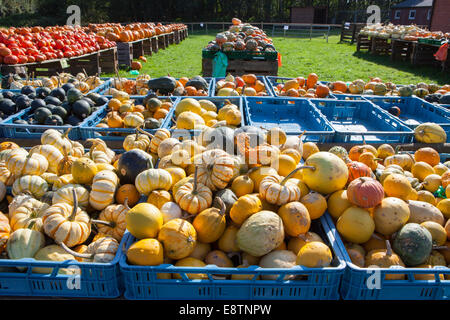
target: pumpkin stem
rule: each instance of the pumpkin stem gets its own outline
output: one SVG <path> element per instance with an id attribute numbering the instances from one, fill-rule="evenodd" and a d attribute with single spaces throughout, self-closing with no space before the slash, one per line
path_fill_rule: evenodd
<path id="1" fill-rule="evenodd" d="M 91 223 L 103 225 L 107 226 L 111 228 L 115 228 L 116 225 L 115 222 L 111 221 L 107 221 L 99 220 L 92 219 L 94 220 L 91 220 Z"/>
<path id="2" fill-rule="evenodd" d="M 302 134 L 299 135 L 299 139 L 300 139 L 305 135 L 307 131 L 305 129 Z"/>
<path id="3" fill-rule="evenodd" d="M 32 230 L 35 224 L 36 224 L 36 220 L 31 221 L 28 225 L 27 228 L 28 229 Z"/>
<path id="4" fill-rule="evenodd" d="M 381 237 L 374 233 L 371 237 L 375 239 L 380 241 L 384 241 L 386 239 L 381 238 Z"/>
<path id="5" fill-rule="evenodd" d="M 130 207 L 128 205 L 128 198 L 127 196 L 124 200 L 124 201 L 123 205 L 128 212 L 130 209 Z"/>
<path id="6" fill-rule="evenodd" d="M 220 211 L 219 210 L 220 215 L 224 216 L 223 215 L 226 213 L 226 206 L 222 199 L 220 197 L 216 197 L 216 201 L 218 202 Z"/>
<path id="7" fill-rule="evenodd" d="M 391 257 L 393 253 L 391 245 L 389 240 L 387 240 L 385 241 L 387 249 L 386 254 L 386 255 L 390 257 L 390 255 Z"/>
<path id="8" fill-rule="evenodd" d="M 284 178 L 280 184 L 283 185 L 296 173 L 300 170 L 303 169 L 310 169 L 314 171 L 316 170 L 316 168 L 312 166 L 303 166 L 299 167 L 294 170 Z"/>
<path id="9" fill-rule="evenodd" d="M 72 127 L 69 127 L 71 128 L 67 128 L 69 129 L 67 130 L 62 134 L 62 138 L 67 138 L 68 136 L 68 135 L 72 129 Z"/>
<path id="10" fill-rule="evenodd" d="M 73 221 L 76 216 L 76 215 L 78 208 L 78 203 L 77 194 L 75 188 L 72 188 L 73 202 L 73 210 L 71 214 L 68 218 L 69 221 Z"/>
<path id="11" fill-rule="evenodd" d="M 153 139 L 154 137 L 155 136 L 145 131 L 141 128 L 141 126 L 137 127 L 136 130 L 140 132 L 140 133 L 148 136 Z"/>
<path id="12" fill-rule="evenodd" d="M 71 249 L 63 242 L 61 242 L 60 245 L 66 252 L 74 256 L 75 257 L 86 259 L 92 259 L 94 256 L 94 254 L 84 254 L 76 252 Z"/>

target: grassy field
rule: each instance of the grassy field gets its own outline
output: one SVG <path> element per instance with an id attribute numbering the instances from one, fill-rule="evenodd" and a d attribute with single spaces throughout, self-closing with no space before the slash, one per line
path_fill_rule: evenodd
<path id="1" fill-rule="evenodd" d="M 430 67 L 412 67 L 408 62 L 392 62 L 389 57 L 375 56 L 368 53 L 356 53 L 356 45 L 344 44 L 339 44 L 339 36 L 331 36 L 328 43 L 322 38 L 305 39 L 277 37 L 273 38 L 275 47 L 282 55 L 282 66 L 279 70 L 279 77 L 290 77 L 305 76 L 312 72 L 318 74 L 320 79 L 326 81 L 340 80 L 345 81 L 352 81 L 356 79 L 367 80 L 371 77 L 379 77 L 383 80 L 399 84 L 409 84 L 421 82 L 444 84 L 450 83 L 450 74 L 442 73 L 439 69 Z M 150 74 L 153 78 L 169 74 L 174 77 L 193 76 L 201 74 L 201 49 L 214 38 L 214 33 L 208 34 L 192 34 L 184 41 L 178 45 L 173 45 L 165 50 L 161 50 L 156 54 L 150 57 L 141 72 Z M 126 71 L 121 71 L 121 76 L 130 76 Z"/>

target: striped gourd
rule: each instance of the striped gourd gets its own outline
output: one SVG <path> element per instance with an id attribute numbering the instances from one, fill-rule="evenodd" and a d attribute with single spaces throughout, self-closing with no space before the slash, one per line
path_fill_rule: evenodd
<path id="1" fill-rule="evenodd" d="M 7 149 L 0 152 L 0 161 L 6 161 L 8 157 L 12 150 L 16 150 L 14 149 Z M 26 152 L 25 153 L 27 152 L 23 149 L 22 150 Z"/>
<path id="2" fill-rule="evenodd" d="M 39 154 L 43 156 L 47 159 L 49 165 L 48 166 L 48 171 L 52 173 L 57 173 L 57 170 L 59 162 L 63 159 L 63 154 L 55 147 L 51 145 L 40 145 L 34 147 L 30 150 L 30 154 L 35 154 L 35 153 Z"/>
<path id="3" fill-rule="evenodd" d="M 105 224 L 96 223 L 99 232 L 105 234 L 114 238 L 120 242 L 126 230 L 126 215 L 129 209 L 128 206 L 120 204 L 107 206 L 100 214 L 97 220 L 99 220 L 107 223 Z"/>
<path id="4" fill-rule="evenodd" d="M 100 163 L 109 164 L 111 163 L 111 159 L 107 156 L 107 154 L 102 151 L 90 149 L 92 150 L 89 152 L 89 156 L 91 160 L 95 162 L 96 164 Z"/>
<path id="5" fill-rule="evenodd" d="M 123 147 L 125 151 L 129 151 L 135 149 L 139 149 L 145 151 L 149 148 L 150 144 L 150 137 L 145 134 L 140 133 L 139 128 L 136 129 L 136 134 L 132 134 L 127 136 L 124 141 L 123 143 Z"/>
<path id="6" fill-rule="evenodd" d="M 46 172 L 47 173 L 44 173 L 40 176 L 50 185 L 52 185 L 58 180 L 59 176 L 58 175 L 54 173 Z"/>
<path id="7" fill-rule="evenodd" d="M 95 150 L 104 152 L 110 160 L 109 164 L 110 163 L 112 163 L 115 158 L 116 155 L 115 152 L 108 148 L 106 144 L 103 140 L 97 138 L 95 139 L 89 139 L 85 141 L 93 143 L 91 149 L 95 149 Z"/>
<path id="8" fill-rule="evenodd" d="M 156 154 L 158 152 L 158 148 L 161 142 L 171 137 L 170 131 L 166 129 L 158 129 L 151 140 L 150 146 L 150 150 L 151 152 Z"/>
<path id="9" fill-rule="evenodd" d="M 96 174 L 93 180 L 91 191 L 89 197 L 89 202 L 92 207 L 97 210 L 102 210 L 114 202 L 114 197 L 119 181 L 117 175 L 113 172 L 108 170 L 104 170 Z"/>
<path id="10" fill-rule="evenodd" d="M 12 192 L 14 196 L 27 192 L 31 193 L 34 197 L 38 199 L 42 197 L 48 189 L 48 183 L 44 179 L 39 176 L 35 175 L 27 175 L 19 178 L 15 181 L 12 188 Z"/>
<path id="11" fill-rule="evenodd" d="M 15 176 L 11 174 L 11 173 L 8 169 L 6 164 L 5 161 L 0 161 L 0 181 L 4 183 L 5 185 L 10 186 L 14 183 L 15 177 Z"/>
<path id="12" fill-rule="evenodd" d="M 149 169 L 142 172 L 136 177 L 135 184 L 136 187 L 139 192 L 140 193 L 148 196 L 153 190 L 170 190 L 172 183 L 172 178 L 171 174 L 167 171 L 163 169 Z"/>
<path id="13" fill-rule="evenodd" d="M 50 129 L 45 131 L 41 136 L 41 142 L 44 146 L 46 144 L 51 145 L 55 147 L 62 153 L 63 153 L 65 148 L 68 152 L 72 152 L 73 147 L 71 142 L 67 137 L 72 128 L 69 128 L 66 132 L 62 133 L 54 129 Z"/>
<path id="14" fill-rule="evenodd" d="M 84 154 L 84 146 L 78 142 L 76 141 L 71 141 L 72 145 L 72 151 L 71 153 L 73 157 L 79 158 L 83 156 Z"/>
<path id="15" fill-rule="evenodd" d="M 74 182 L 72 174 L 66 174 L 61 176 L 54 182 L 53 187 L 53 189 L 54 191 L 59 189 L 69 184 L 74 184 Z"/>
<path id="16" fill-rule="evenodd" d="M 13 174 L 17 176 L 28 175 L 40 175 L 47 171 L 49 164 L 45 157 L 37 153 L 25 155 L 21 152 L 16 152 L 12 151 L 6 163 L 9 171 Z M 15 150 L 20 150 L 19 148 Z"/>
<path id="17" fill-rule="evenodd" d="M 66 203 L 73 206 L 74 202 L 73 194 L 73 190 L 75 190 L 78 201 L 78 206 L 83 209 L 86 209 L 89 203 L 89 191 L 81 185 L 69 184 L 64 186 L 59 189 L 53 194 L 52 203 L 53 205 L 59 203 Z"/>
<path id="18" fill-rule="evenodd" d="M 32 223 L 32 229 L 38 231 L 43 232 L 43 228 L 42 217 L 49 205 L 41 202 L 35 199 L 30 199 L 18 207 L 15 211 L 14 215 L 10 217 L 10 224 L 13 231 L 20 229 L 28 228 Z"/>

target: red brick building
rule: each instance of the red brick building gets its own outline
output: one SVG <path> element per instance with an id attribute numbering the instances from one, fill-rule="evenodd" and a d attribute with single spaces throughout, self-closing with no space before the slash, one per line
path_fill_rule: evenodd
<path id="1" fill-rule="evenodd" d="M 429 27 L 431 23 L 432 12 L 433 4 L 433 0 L 407 0 L 405 1 L 393 6 L 391 12 L 391 21 L 393 24 L 404 25 L 408 25 L 413 24 L 421 26 L 425 26 Z M 447 11 L 447 20 L 450 19 L 449 13 Z M 450 0 L 444 0 L 442 1 L 450 3 Z"/>
<path id="2" fill-rule="evenodd" d="M 319 24 L 326 24 L 328 17 L 328 11 L 326 7 L 309 7 L 290 7 L 290 17 L 291 23 L 298 23 Z"/>
<path id="3" fill-rule="evenodd" d="M 431 23 L 431 31 L 437 31 L 450 32 L 450 0 L 434 0 L 433 10 L 432 14 Z"/>

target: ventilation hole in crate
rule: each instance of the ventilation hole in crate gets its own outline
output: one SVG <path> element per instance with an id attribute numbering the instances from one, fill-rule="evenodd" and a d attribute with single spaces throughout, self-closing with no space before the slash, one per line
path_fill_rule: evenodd
<path id="1" fill-rule="evenodd" d="M 150 297 L 152 293 L 151 291 L 151 287 L 147 287 L 147 292 Z"/>
<path id="2" fill-rule="evenodd" d="M 101 286 L 101 290 L 102 292 L 106 292 L 106 288 L 105 284 L 102 283 Z"/>
<path id="3" fill-rule="evenodd" d="M 314 288 L 313 291 L 313 296 L 316 296 L 317 294 L 317 288 Z"/>
<path id="4" fill-rule="evenodd" d="M 137 294 L 138 296 L 141 295 L 141 289 L 138 285 L 136 288 Z"/>
<path id="5" fill-rule="evenodd" d="M 136 272 L 134 275 L 135 275 L 135 280 L 138 281 L 139 281 L 139 273 Z"/>
<path id="6" fill-rule="evenodd" d="M 145 276 L 146 274 L 146 281 L 150 281 L 150 273 L 146 273 Z"/>
<path id="7" fill-rule="evenodd" d="M 327 297 L 328 295 L 328 289 L 327 288 L 323 288 L 323 297 Z"/>

